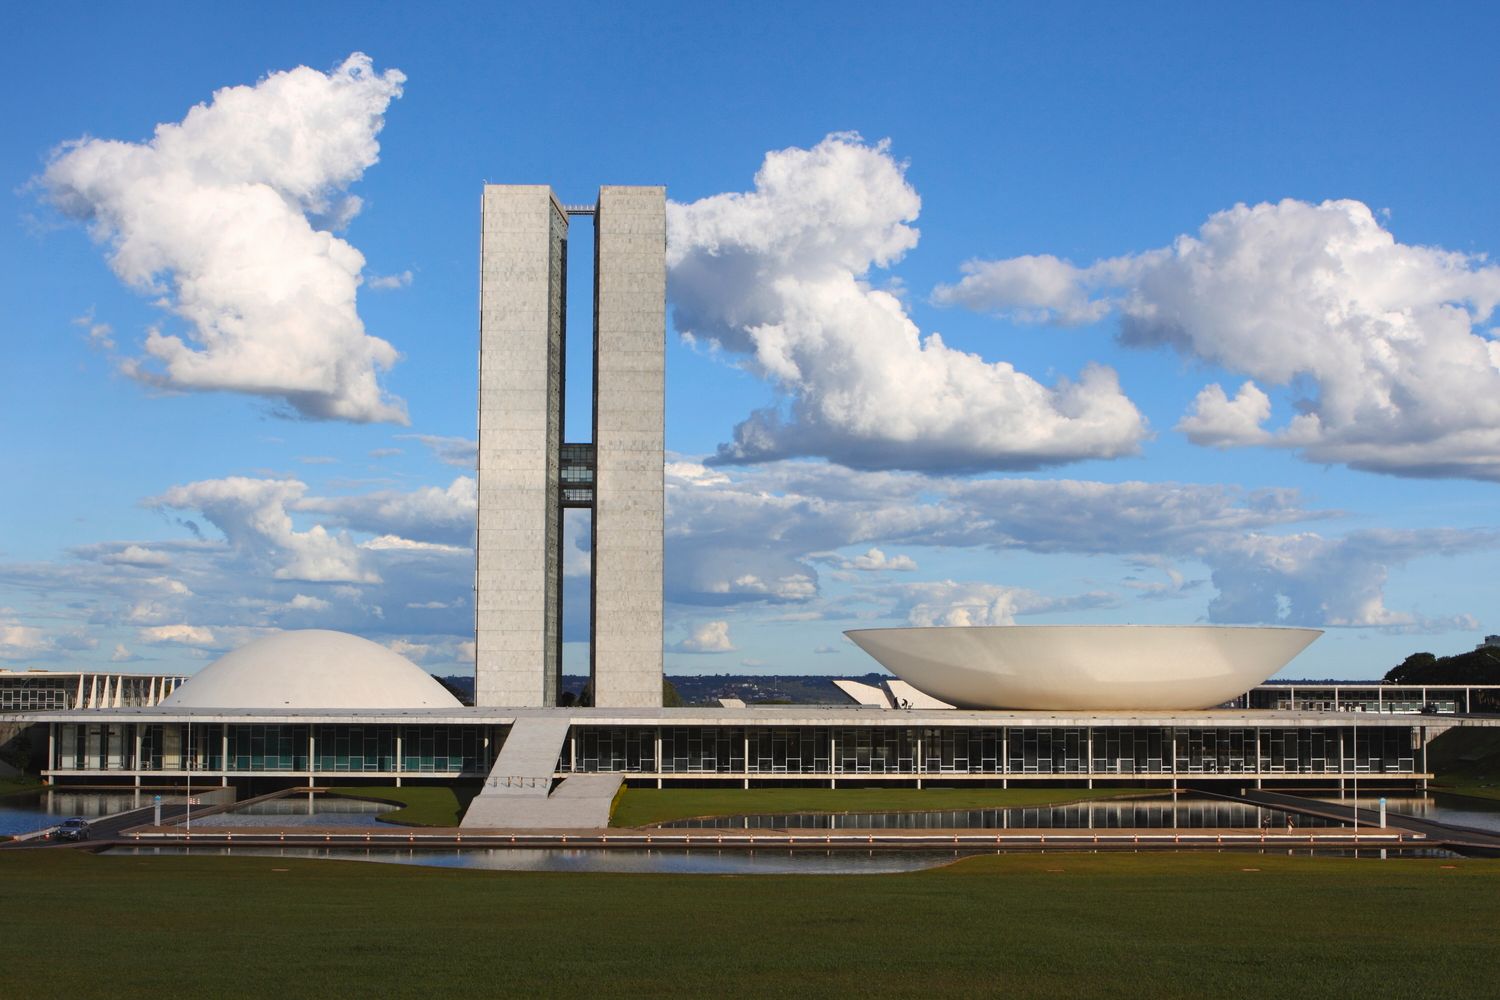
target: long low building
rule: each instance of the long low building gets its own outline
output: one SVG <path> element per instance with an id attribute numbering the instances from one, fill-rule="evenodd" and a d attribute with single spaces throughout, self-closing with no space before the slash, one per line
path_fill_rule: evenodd
<path id="1" fill-rule="evenodd" d="M 1374 681 L 1365 682 L 1289 681 L 1260 684 L 1233 702 L 1232 706 L 1256 709 L 1330 711 L 1353 711 L 1371 713 L 1417 714 L 1463 714 L 1500 708 L 1500 686 L 1472 684 L 1389 685 Z"/>
<path id="2" fill-rule="evenodd" d="M 518 723 L 567 721 L 553 777 L 584 773 L 621 773 L 629 783 L 829 783 L 1072 781 L 1169 783 L 1218 781 L 1335 786 L 1356 776 L 1412 785 L 1429 779 L 1425 751 L 1431 740 L 1454 725 L 1481 720 L 1265 710 L 1091 714 L 939 710 L 897 712 L 857 708 L 761 707 L 737 709 L 647 709 L 503 710 L 480 708 L 292 711 L 164 708 L 159 706 L 10 716 L 47 727 L 47 779 L 56 783 L 176 784 L 191 778 L 224 784 L 249 778 L 325 784 L 341 779 L 382 780 L 493 778 L 500 750 Z"/>
<path id="3" fill-rule="evenodd" d="M 113 673 L 89 671 L 30 670 L 0 670 L 0 711 L 33 711 L 81 708 L 107 708 L 158 704 L 184 682 L 185 676 L 174 674 Z"/>
<path id="4" fill-rule="evenodd" d="M 32 745 L 43 751 L 41 774 L 55 784 L 256 785 L 483 779 L 493 788 L 544 790 L 572 775 L 615 775 L 632 784 L 928 783 L 933 784 L 1029 782 L 1339 786 L 1356 779 L 1412 788 L 1426 782 L 1429 741 L 1453 726 L 1500 722 L 1471 716 L 1269 708 L 1156 711 L 1028 711 L 802 706 L 694 708 L 467 708 L 422 670 L 389 650 L 350 634 L 310 630 L 268 636 L 224 656 L 157 703 L 0 714 L 0 723 L 33 727 Z"/>

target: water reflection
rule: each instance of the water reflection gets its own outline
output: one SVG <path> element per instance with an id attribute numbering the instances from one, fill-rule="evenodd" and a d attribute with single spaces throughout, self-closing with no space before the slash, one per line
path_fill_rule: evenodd
<path id="1" fill-rule="evenodd" d="M 109 855 L 152 856 L 206 855 L 358 861 L 456 869 L 529 872 L 740 875 L 802 874 L 807 875 L 866 875 L 921 871 L 939 867 L 967 857 L 1019 853 L 1003 851 L 879 851 L 657 850 L 612 848 L 605 850 L 506 848 L 496 849 L 424 850 L 329 848 L 234 848 L 131 847 L 115 848 L 102 852 Z M 1238 849 L 1226 853 L 1268 856 L 1393 858 L 1400 857 L 1452 858 L 1461 856 L 1441 849 L 1366 850 L 1331 849 Z M 1066 854 L 1098 852 L 1078 851 L 1041 852 Z"/>
<path id="2" fill-rule="evenodd" d="M 0 798 L 0 835 L 16 835 L 33 832 L 56 824 L 59 819 L 74 816 L 97 818 L 151 805 L 153 792 L 133 790 L 108 792 L 56 790 L 47 789 Z M 180 796 L 164 796 L 163 802 L 182 802 Z"/>
<path id="3" fill-rule="evenodd" d="M 746 851 L 611 849 L 600 850 L 507 848 L 451 850 L 447 851 L 332 848 L 233 848 L 214 849 L 188 848 L 114 848 L 104 854 L 155 855 L 205 854 L 360 861 L 464 869 L 543 872 L 746 875 L 751 874 L 880 874 L 923 870 L 952 862 L 962 855 L 949 851 Z"/>
<path id="4" fill-rule="evenodd" d="M 337 796 L 309 795 L 298 794 L 249 804 L 224 813 L 215 814 L 194 821 L 195 828 L 285 828 L 308 827 L 373 827 L 381 825 L 378 816 L 400 808 L 392 804 Z"/>
<path id="5" fill-rule="evenodd" d="M 1284 811 L 1240 803 L 1183 797 L 1083 802 L 1055 805 L 979 809 L 875 812 L 763 814 L 679 820 L 660 824 L 663 828 L 712 829 L 924 830 L 935 829 L 1151 829 L 1174 828 L 1286 828 L 1288 816 Z M 1292 818 L 1296 827 L 1337 826 L 1333 821 L 1299 815 Z"/>
<path id="6" fill-rule="evenodd" d="M 1468 797 L 1438 793 L 1427 797 L 1386 797 L 1387 817 L 1402 814 L 1435 822 L 1500 834 L 1500 802 Z M 1361 797 L 1357 801 L 1360 809 L 1379 811 L 1379 797 Z M 1325 798 L 1325 802 L 1348 806 L 1357 800 L 1352 799 Z"/>

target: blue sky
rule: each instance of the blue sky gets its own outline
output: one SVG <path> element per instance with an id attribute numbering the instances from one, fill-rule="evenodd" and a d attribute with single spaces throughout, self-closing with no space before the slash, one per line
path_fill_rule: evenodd
<path id="1" fill-rule="evenodd" d="M 907 5 L 555 5 L 484 12 L 463 6 L 263 5 L 251 13 L 162 4 L 142 10 L 62 8 L 20 15 L 0 45 L 19 85 L 6 89 L 0 155 L 12 221 L 0 229 L 6 488 L 0 498 L 0 661 L 189 670 L 270 628 L 324 626 L 365 633 L 441 674 L 468 669 L 479 191 L 483 182 L 550 182 L 566 201 L 587 201 L 599 183 L 664 183 L 674 204 L 668 370 L 668 671 L 861 673 L 874 666 L 839 633 L 878 624 L 1271 621 L 1329 628 L 1289 671 L 1296 676 L 1371 677 L 1418 649 L 1454 653 L 1495 630 L 1496 481 L 1500 479 L 1500 361 L 1492 312 L 1499 295 L 1492 60 L 1495 14 L 1483 5 L 1100 6 Z"/>

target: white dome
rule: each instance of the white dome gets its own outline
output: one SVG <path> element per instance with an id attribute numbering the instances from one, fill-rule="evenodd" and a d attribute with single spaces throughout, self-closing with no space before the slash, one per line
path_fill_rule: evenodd
<path id="1" fill-rule="evenodd" d="M 196 674 L 160 703 L 165 707 L 232 709 L 360 709 L 457 708 L 461 703 L 424 670 L 388 648 L 352 634 L 326 630 L 294 630 L 269 635 L 230 652 Z"/>
<path id="2" fill-rule="evenodd" d="M 926 694 L 962 708 L 1037 710 L 1198 710 L 1225 703 L 1270 677 L 1323 633 L 1316 629 L 1271 627 L 1090 625 L 1086 626 L 972 626 L 879 628 L 846 631 L 847 636 L 894 674 Z"/>

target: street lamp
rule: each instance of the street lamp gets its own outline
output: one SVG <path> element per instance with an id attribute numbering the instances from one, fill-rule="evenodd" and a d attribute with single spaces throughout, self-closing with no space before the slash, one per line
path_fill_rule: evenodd
<path id="1" fill-rule="evenodd" d="M 1358 710 L 1353 713 L 1353 740 L 1352 757 L 1354 765 L 1353 788 L 1353 794 L 1354 802 L 1353 807 L 1354 839 L 1357 845 L 1358 837 L 1359 820 L 1358 811 L 1359 807 L 1358 802 Z"/>

